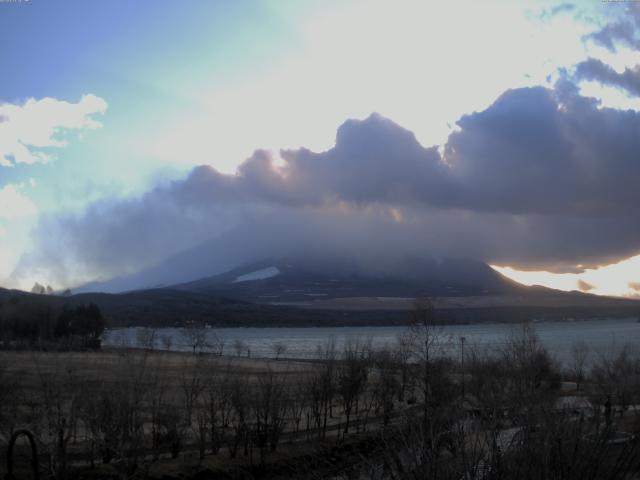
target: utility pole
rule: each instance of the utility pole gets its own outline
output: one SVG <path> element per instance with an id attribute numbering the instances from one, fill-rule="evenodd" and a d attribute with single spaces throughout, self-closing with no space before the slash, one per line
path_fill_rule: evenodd
<path id="1" fill-rule="evenodd" d="M 465 400 L 465 380 L 464 359 L 464 346 L 466 339 L 466 337 L 462 336 L 460 337 L 461 349 L 461 365 L 462 383 L 461 381 L 462 389 L 462 394 L 463 404 Z"/>

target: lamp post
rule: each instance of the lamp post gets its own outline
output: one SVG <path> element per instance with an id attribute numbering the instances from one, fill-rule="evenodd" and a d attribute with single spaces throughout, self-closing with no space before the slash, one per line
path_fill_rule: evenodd
<path id="1" fill-rule="evenodd" d="M 466 339 L 466 337 L 462 336 L 460 337 L 461 349 L 461 360 L 462 388 L 462 393 L 463 403 L 465 399 L 465 380 L 464 359 L 464 346 Z"/>

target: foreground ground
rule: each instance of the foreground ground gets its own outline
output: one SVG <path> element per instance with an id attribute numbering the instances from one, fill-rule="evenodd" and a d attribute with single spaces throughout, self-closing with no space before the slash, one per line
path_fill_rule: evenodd
<path id="1" fill-rule="evenodd" d="M 636 436 L 640 425 L 640 357 L 627 348 L 614 358 L 598 360 L 589 371 L 578 348 L 572 368 L 560 370 L 529 329 L 507 340 L 500 351 L 471 351 L 459 362 L 437 356 L 438 335 L 435 329 L 415 329 L 392 350 L 374 351 L 366 343 L 350 342 L 339 352 L 329 343 L 320 347 L 314 359 L 307 361 L 253 359 L 206 354 L 117 349 L 98 352 L 0 352 L 0 447 L 3 453 L 11 432 L 24 427 L 33 432 L 38 445 L 40 476 L 62 480 L 70 478 L 368 478 L 391 479 L 594 478 L 629 479 L 640 470 L 640 448 Z M 16 470 L 22 478 L 28 478 L 27 446 L 22 439 L 17 445 Z"/>

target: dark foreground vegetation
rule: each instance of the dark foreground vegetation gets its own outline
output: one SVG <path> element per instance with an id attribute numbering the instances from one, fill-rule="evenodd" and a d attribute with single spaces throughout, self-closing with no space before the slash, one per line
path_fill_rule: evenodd
<path id="1" fill-rule="evenodd" d="M 0 348 L 7 349 L 70 349 L 83 350 L 100 348 L 100 339 L 105 329 L 105 320 L 99 307 L 93 303 L 86 304 L 71 305 L 48 301 L 43 296 L 24 295 L 26 296 L 13 296 L 0 303 Z"/>
<path id="2" fill-rule="evenodd" d="M 444 357 L 441 351 L 452 342 L 433 323 L 433 311 L 425 304 L 416 309 L 413 327 L 393 345 L 374 351 L 367 342 L 351 342 L 338 352 L 333 341 L 319 346 L 315 359 L 308 361 L 248 359 L 238 345 L 236 357 L 197 353 L 174 353 L 141 349 L 94 352 L 31 352 L 7 351 L 0 355 L 0 418 L 1 466 L 6 467 L 6 445 L 13 432 L 26 428 L 36 438 L 40 478 L 68 479 L 77 478 L 170 478 L 451 479 L 629 479 L 640 473 L 640 355 L 628 347 L 609 357 L 595 357 L 583 344 L 574 346 L 572 364 L 561 369 L 537 340 L 534 331 L 526 326 L 496 350 L 461 349 L 459 358 Z M 30 478 L 29 449 L 22 440 L 15 445 L 14 478 Z"/>

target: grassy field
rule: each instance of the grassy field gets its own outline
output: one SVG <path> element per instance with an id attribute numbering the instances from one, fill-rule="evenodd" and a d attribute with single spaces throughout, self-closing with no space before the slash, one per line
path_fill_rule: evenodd
<path id="1" fill-rule="evenodd" d="M 0 473 L 3 477 L 8 433 L 24 427 L 32 431 L 38 442 L 40 471 L 45 478 L 151 478 L 155 479 L 238 478 L 344 478 L 345 472 L 358 478 L 532 478 L 580 478 L 602 469 L 602 478 L 622 479 L 640 471 L 640 442 L 632 441 L 640 430 L 640 353 L 626 349 L 614 357 L 600 359 L 588 370 L 576 349 L 573 369 L 561 371 L 530 328 L 510 339 L 499 352 L 472 351 L 464 362 L 436 355 L 437 329 L 417 329 L 393 350 L 374 351 L 365 343 L 346 344 L 339 352 L 328 342 L 311 361 L 260 359 L 194 353 L 122 349 L 85 352 L 2 351 L 0 359 Z M 28 478 L 25 442 L 18 444 L 18 478 Z M 504 470 L 486 477 L 486 468 Z M 373 477 L 386 469 L 387 476 Z"/>
<path id="2" fill-rule="evenodd" d="M 194 355 L 188 352 L 162 351 L 146 351 L 138 349 L 129 349 L 113 348 L 95 352 L 48 352 L 26 351 L 0 351 L 0 363 L 6 375 L 21 377 L 28 385 L 36 382 L 41 375 L 60 374 L 72 369 L 81 377 L 99 377 L 106 380 L 119 378 L 123 372 L 123 368 L 130 364 L 139 365 L 143 362 L 148 371 L 161 374 L 164 378 L 175 381 L 187 370 L 199 366 L 203 366 L 218 372 L 230 369 L 238 373 L 263 373 L 269 371 L 284 373 L 301 372 L 309 368 L 309 362 L 283 360 L 255 359 L 233 356 L 222 356 L 203 354 Z"/>
<path id="3" fill-rule="evenodd" d="M 50 462 L 64 448 L 65 468 L 79 470 L 90 476 L 119 475 L 127 468 L 125 456 L 133 455 L 137 465 L 152 476 L 184 476 L 185 472 L 264 468 L 286 469 L 312 455 L 319 460 L 339 444 L 357 450 L 359 443 L 366 440 L 364 425 L 371 431 L 380 427 L 382 421 L 373 410 L 373 397 L 362 393 L 359 414 L 352 414 L 350 435 L 344 436 L 345 416 L 335 392 L 322 413 L 319 398 L 314 411 L 303 391 L 312 386 L 318 374 L 318 363 L 310 361 L 274 360 L 133 349 L 113 349 L 97 352 L 54 352 L 8 351 L 0 352 L 0 367 L 3 389 L 0 393 L 5 401 L 0 410 L 0 446 L 6 445 L 9 431 L 25 427 L 33 431 L 39 440 L 42 457 L 40 461 L 42 470 L 56 471 Z M 128 445 L 117 451 L 109 465 L 99 464 L 102 452 L 96 443 L 110 444 L 109 431 L 99 423 L 122 422 L 113 427 L 121 439 L 133 443 L 132 437 L 137 436 L 135 448 Z M 257 431 L 278 428 L 277 448 L 256 439 Z M 211 428 L 220 428 L 219 437 L 215 442 L 211 437 Z M 131 432 L 129 422 L 132 417 L 139 419 Z M 213 445 L 217 440 L 219 453 L 211 456 Z M 64 439 L 64 446 L 57 444 L 57 436 Z M 179 434 L 179 453 L 174 439 Z M 26 451 L 26 444 L 21 443 L 18 450 Z M 27 465 L 26 456 L 19 464 Z"/>

